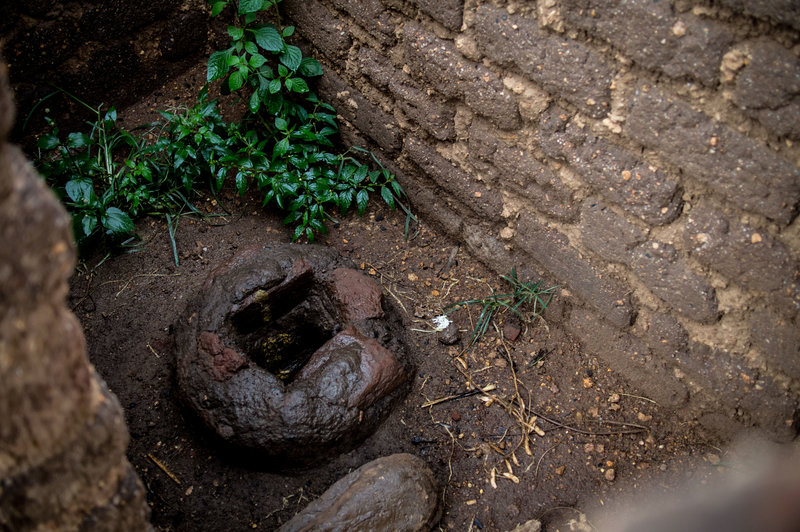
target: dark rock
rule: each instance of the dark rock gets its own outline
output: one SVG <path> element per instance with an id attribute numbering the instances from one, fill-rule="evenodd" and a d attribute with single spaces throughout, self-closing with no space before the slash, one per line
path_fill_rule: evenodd
<path id="1" fill-rule="evenodd" d="M 392 404 L 403 395 L 408 372 L 405 363 L 394 354 L 401 352 L 401 330 L 383 304 L 380 289 L 373 280 L 350 268 L 350 263 L 331 250 L 319 247 L 287 245 L 246 250 L 213 272 L 176 326 L 178 384 L 186 401 L 218 436 L 236 447 L 248 449 L 261 456 L 284 458 L 286 464 L 311 462 L 347 449 L 368 435 L 387 414 Z"/>
<path id="2" fill-rule="evenodd" d="M 460 333 L 456 324 L 451 322 L 447 327 L 438 333 L 437 338 L 439 342 L 445 345 L 453 345 L 460 340 Z"/>
<path id="3" fill-rule="evenodd" d="M 352 530 L 430 531 L 439 519 L 437 486 L 432 473 L 421 459 L 409 454 L 397 454 L 372 461 L 338 481 L 321 496 L 279 529 L 280 532 Z"/>

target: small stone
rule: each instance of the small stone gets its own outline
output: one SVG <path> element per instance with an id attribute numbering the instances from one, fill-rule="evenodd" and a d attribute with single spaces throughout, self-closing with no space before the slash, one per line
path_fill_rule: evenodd
<path id="1" fill-rule="evenodd" d="M 762 236 L 758 233 L 753 233 L 751 236 L 751 243 L 753 243 L 753 244 L 762 242 Z"/>
<path id="2" fill-rule="evenodd" d="M 682 21 L 679 20 L 673 25 L 672 30 L 673 34 L 678 37 L 682 37 L 686 33 L 687 29 L 686 24 Z"/>
<path id="3" fill-rule="evenodd" d="M 619 403 L 620 399 L 620 395 L 616 393 L 613 394 L 608 397 L 608 402 L 611 403 Z"/>
<path id="4" fill-rule="evenodd" d="M 460 340 L 460 334 L 458 328 L 455 324 L 451 322 L 446 328 L 438 332 L 437 338 L 439 342 L 445 345 L 452 345 L 456 343 Z"/>
<path id="5" fill-rule="evenodd" d="M 407 276 L 408 280 L 412 282 L 414 282 L 418 281 L 418 277 L 417 275 L 413 273 L 409 273 Z"/>
<path id="6" fill-rule="evenodd" d="M 583 380 L 583 388 L 586 389 L 592 388 L 594 384 L 591 378 L 586 376 Z"/>
<path id="7" fill-rule="evenodd" d="M 614 481 L 615 479 L 615 470 L 612 468 L 610 468 L 605 471 L 604 476 L 607 481 Z"/>
<path id="8" fill-rule="evenodd" d="M 451 419 L 456 422 L 461 420 L 462 418 L 460 412 L 457 410 L 452 410 L 450 414 Z"/>
<path id="9" fill-rule="evenodd" d="M 566 465 L 562 465 L 558 467 L 554 469 L 556 470 L 555 471 L 556 475 L 561 476 L 563 475 L 566 469 Z"/>
<path id="10" fill-rule="evenodd" d="M 584 446 L 584 450 L 586 453 L 590 453 L 594 451 L 595 449 L 595 447 L 593 443 L 586 443 Z"/>
<path id="11" fill-rule="evenodd" d="M 499 368 L 504 368 L 508 366 L 508 364 L 506 360 L 502 358 L 498 358 L 494 360 L 494 365 Z"/>
<path id="12" fill-rule="evenodd" d="M 506 340 L 510 342 L 514 342 L 519 336 L 521 332 L 520 327 L 510 323 L 505 323 L 503 329 L 503 334 Z"/>
<path id="13" fill-rule="evenodd" d="M 621 410 L 619 409 L 621 408 L 619 404 L 611 404 L 608 409 L 608 410 L 613 411 Z"/>
<path id="14" fill-rule="evenodd" d="M 325 529 L 332 530 L 429 530 L 439 519 L 437 488 L 433 474 L 421 459 L 408 454 L 397 454 L 370 462 L 336 482 L 321 496 L 279 529 L 282 532 Z"/>
<path id="15" fill-rule="evenodd" d="M 641 412 L 640 411 L 637 415 L 637 419 L 641 422 L 647 422 L 651 420 L 652 420 L 652 415 L 648 415 Z"/>

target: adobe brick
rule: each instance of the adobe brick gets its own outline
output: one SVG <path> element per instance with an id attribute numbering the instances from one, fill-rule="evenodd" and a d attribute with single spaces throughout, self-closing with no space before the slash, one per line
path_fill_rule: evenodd
<path id="1" fill-rule="evenodd" d="M 634 316 L 634 310 L 624 287 L 612 278 L 605 269 L 594 265 L 585 257 L 581 256 L 575 248 L 571 247 L 568 238 L 558 231 L 545 225 L 528 212 L 520 216 L 514 240 L 515 244 L 548 271 L 559 281 L 564 283 L 581 299 L 601 312 L 612 323 L 619 328 L 629 326 Z"/>
<path id="2" fill-rule="evenodd" d="M 578 127 L 560 108 L 556 107 L 544 115 L 536 136 L 537 141 L 548 156 L 568 163 L 599 193 L 628 212 L 653 225 L 662 225 L 673 221 L 680 214 L 681 190 L 676 181 L 660 169 L 647 164 L 633 155 L 584 129 Z"/>
<path id="3" fill-rule="evenodd" d="M 765 358 L 769 366 L 773 367 L 795 379 L 800 377 L 800 326 L 770 311 L 762 311 L 753 312 L 750 318 L 750 331 L 752 344 Z"/>
<path id="4" fill-rule="evenodd" d="M 469 174 L 457 168 L 449 161 L 439 154 L 431 147 L 411 135 L 405 138 L 404 148 L 409 157 L 421 170 L 427 174 L 431 181 L 451 195 L 476 214 L 491 220 L 498 220 L 502 212 L 502 201 L 499 194 L 487 189 L 485 185 L 472 178 Z"/>
<path id="5" fill-rule="evenodd" d="M 396 70 L 384 59 L 371 49 L 362 46 L 358 53 L 359 70 L 367 76 L 373 84 L 382 89 L 389 91 L 394 97 L 397 105 L 408 117 L 419 125 L 429 134 L 438 140 L 452 140 L 455 136 L 455 127 L 454 122 L 455 110 L 441 99 L 427 94 L 416 87 L 410 77 L 400 70 Z"/>
<path id="6" fill-rule="evenodd" d="M 744 109 L 776 134 L 781 136 L 785 135 L 794 138 L 800 138 L 800 59 L 778 43 L 770 41 L 759 41 L 749 46 L 749 61 L 736 77 L 732 100 Z"/>
<path id="7" fill-rule="evenodd" d="M 719 313 L 714 289 L 703 279 L 691 270 L 679 257 L 673 246 L 664 243 L 652 241 L 641 245 L 634 250 L 631 265 L 638 278 L 649 288 L 651 292 L 684 316 L 702 323 L 711 323 L 717 320 Z"/>
<path id="8" fill-rule="evenodd" d="M 463 0 L 413 0 L 413 3 L 417 5 L 420 10 L 433 18 L 449 29 L 455 31 L 461 29 L 463 14 Z"/>
<path id="9" fill-rule="evenodd" d="M 630 262 L 633 248 L 645 241 L 646 237 L 641 230 L 622 216 L 617 214 L 596 198 L 587 198 L 583 203 L 581 210 L 580 228 L 582 241 L 586 247 L 608 261 L 626 264 Z"/>
<path id="10" fill-rule="evenodd" d="M 641 83 L 632 95 L 625 131 L 629 137 L 656 151 L 666 160 L 681 169 L 686 176 L 707 184 L 713 192 L 739 205 L 746 210 L 757 213 L 783 224 L 788 224 L 793 218 L 800 195 L 800 169 L 753 140 L 693 109 L 687 104 L 661 90 Z"/>
<path id="11" fill-rule="evenodd" d="M 605 116 L 609 110 L 612 69 L 604 61 L 601 56 L 578 42 L 554 35 L 540 29 L 535 20 L 509 14 L 504 10 L 485 4 L 476 9 L 475 34 L 478 47 L 489 58 L 505 66 L 513 66 L 531 80 L 541 84 L 550 92 L 560 95 L 590 116 L 597 118 Z"/>
<path id="12" fill-rule="evenodd" d="M 531 201 L 536 209 L 561 221 L 572 221 L 577 217 L 578 209 L 573 200 L 572 192 L 566 188 L 556 174 L 522 148 L 512 147 L 497 138 L 482 121 L 474 120 L 470 127 L 469 152 L 470 159 L 474 166 L 492 179 L 499 179 L 515 193 L 522 195 Z"/>
<path id="13" fill-rule="evenodd" d="M 455 48 L 453 44 L 421 29 L 416 22 L 407 22 L 404 28 L 404 38 L 406 59 L 413 71 L 417 72 L 434 88 L 446 97 L 462 99 L 475 112 L 486 117 L 502 129 L 514 129 L 519 126 L 520 120 L 516 102 L 497 75 L 481 64 L 464 58 Z"/>
<path id="14" fill-rule="evenodd" d="M 331 61 L 338 61 L 343 60 L 352 43 L 351 38 L 344 22 L 336 17 L 329 9 L 315 0 L 288 0 L 282 4 L 282 8 L 287 17 L 295 23 L 299 32 Z"/>
<path id="15" fill-rule="evenodd" d="M 798 280 L 798 265 L 785 245 L 764 232 L 742 223 L 718 210 L 705 206 L 698 206 L 690 212 L 685 225 L 684 238 L 685 246 L 698 261 L 720 273 L 733 282 L 750 289 L 764 292 L 779 291 L 788 294 L 800 294 L 796 284 Z M 796 304 L 800 309 L 800 295 Z"/>
<path id="16" fill-rule="evenodd" d="M 392 117 L 370 102 L 356 89 L 348 85 L 335 71 L 328 69 L 320 79 L 318 90 L 323 99 L 334 104 L 338 113 L 355 126 L 358 130 L 372 139 L 383 149 L 389 151 L 398 151 L 402 145 L 399 126 Z"/>
<path id="17" fill-rule="evenodd" d="M 351 16 L 374 37 L 383 45 L 392 45 L 395 41 L 395 25 L 392 21 L 389 13 L 379 0 L 331 0 L 332 4 L 337 8 L 343 10 Z"/>
<path id="18" fill-rule="evenodd" d="M 497 271 L 506 272 L 510 272 L 515 265 L 513 258 L 511 254 L 500 240 L 477 225 L 471 224 L 464 224 L 462 239 L 470 253 L 484 263 Z"/>
<path id="19" fill-rule="evenodd" d="M 578 308 L 572 310 L 566 327 L 577 336 L 587 350 L 599 357 L 627 379 L 644 394 L 666 407 L 677 407 L 685 403 L 688 393 L 684 385 L 674 377 L 669 370 L 660 360 L 653 358 L 646 346 L 641 340 L 630 334 L 619 331 L 605 321 L 596 313 Z"/>
<path id="20" fill-rule="evenodd" d="M 744 423 L 760 426 L 782 440 L 792 437 L 794 433 L 787 421 L 795 418 L 796 402 L 777 386 L 773 380 L 748 367 L 742 358 L 725 350 L 714 348 L 700 342 L 692 342 L 688 350 L 677 355 L 675 360 L 681 370 L 720 406 L 730 409 L 741 408 L 744 412 Z"/>
<path id="21" fill-rule="evenodd" d="M 650 0 L 629 0 L 622 2 L 611 0 L 562 0 L 561 15 L 570 23 L 606 40 L 636 62 L 648 69 L 659 71 L 672 78 L 691 77 L 710 87 L 716 85 L 723 55 L 732 42 L 732 37 L 725 27 L 712 21 L 701 19 L 689 13 L 675 15 L 669 2 L 654 2 Z"/>
<path id="22" fill-rule="evenodd" d="M 796 28 L 800 29 L 800 4 L 795 0 L 761 0 L 757 1 L 745 0 L 719 0 L 722 5 L 738 12 L 764 19 L 767 19 L 777 23 L 790 25 Z"/>
<path id="23" fill-rule="evenodd" d="M 462 235 L 463 220 L 459 213 L 448 207 L 441 194 L 433 191 L 430 187 L 423 183 L 423 178 L 412 171 L 403 171 L 388 160 L 383 164 L 396 175 L 397 179 L 407 194 L 412 212 L 435 228 L 454 239 L 459 239 Z"/>
<path id="24" fill-rule="evenodd" d="M 682 325 L 671 315 L 665 313 L 657 312 L 652 315 L 646 331 L 644 339 L 656 355 L 664 359 L 673 358 L 676 353 L 680 353 L 687 350 L 689 337 L 688 333 Z"/>

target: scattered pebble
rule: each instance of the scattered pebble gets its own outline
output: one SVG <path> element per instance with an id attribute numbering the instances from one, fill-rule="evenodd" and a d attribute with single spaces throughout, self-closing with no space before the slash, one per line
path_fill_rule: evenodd
<path id="1" fill-rule="evenodd" d="M 412 282 L 414 282 L 418 281 L 418 276 L 414 273 L 409 273 L 407 276 L 408 280 Z"/>
<path id="2" fill-rule="evenodd" d="M 593 443 L 586 443 L 584 446 L 584 450 L 586 453 L 590 453 L 594 451 L 595 449 L 595 447 Z"/>
<path id="3" fill-rule="evenodd" d="M 498 358 L 494 360 L 494 364 L 495 366 L 500 368 L 504 368 L 508 366 L 508 364 L 506 360 L 502 358 Z"/>
<path id="4" fill-rule="evenodd" d="M 594 384 L 591 378 L 586 376 L 583 380 L 583 388 L 587 389 L 592 388 Z"/>
<path id="5" fill-rule="evenodd" d="M 620 395 L 616 393 L 609 395 L 608 402 L 611 403 L 618 403 L 620 400 Z"/>
<path id="6" fill-rule="evenodd" d="M 604 476 L 607 481 L 614 481 L 616 476 L 614 468 L 610 468 L 605 471 Z"/>
<path id="7" fill-rule="evenodd" d="M 458 410 L 452 410 L 450 414 L 451 419 L 456 422 L 461 420 L 461 415 Z"/>
<path id="8" fill-rule="evenodd" d="M 637 416 L 637 419 L 641 422 L 647 422 L 651 420 L 652 420 L 652 415 L 648 415 L 641 412 L 639 412 Z"/>
<path id="9" fill-rule="evenodd" d="M 510 342 L 514 342 L 519 336 L 522 330 L 514 324 L 506 323 L 503 329 L 503 334 L 506 340 Z"/>
<path id="10" fill-rule="evenodd" d="M 566 469 L 566 465 L 562 465 L 556 468 L 555 469 L 555 473 L 560 476 L 563 475 Z"/>

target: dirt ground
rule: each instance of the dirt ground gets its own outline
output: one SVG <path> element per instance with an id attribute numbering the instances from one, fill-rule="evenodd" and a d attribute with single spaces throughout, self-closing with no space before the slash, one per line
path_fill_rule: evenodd
<path id="1" fill-rule="evenodd" d="M 103 251 L 84 258 L 73 280 L 69 303 L 85 327 L 90 359 L 124 407 L 131 438 L 128 455 L 147 487 L 153 526 L 162 531 L 274 530 L 346 473 L 377 457 L 406 451 L 427 461 L 440 483 L 443 511 L 441 530 L 508 530 L 533 518 L 541 520 L 547 530 L 585 530 L 596 512 L 620 494 L 648 486 L 662 492 L 691 479 L 704 483 L 724 453 L 650 399 L 633 392 L 626 382 L 592 356 L 588 356 L 553 320 L 540 320 L 523 329 L 513 342 L 503 316 L 477 347 L 463 353 L 477 309 L 450 314 L 461 330 L 461 341 L 451 347 L 439 342 L 430 322 L 447 304 L 490 295 L 492 290 L 506 290 L 505 281 L 466 254 L 465 250 L 422 224 L 415 239 L 403 238 L 404 216 L 373 201 L 364 217 L 346 216 L 318 243 L 335 248 L 382 285 L 385 298 L 398 308 L 404 319 L 408 352 L 416 369 L 409 395 L 371 437 L 354 450 L 315 468 L 291 471 L 259 469 L 218 447 L 210 434 L 182 404 L 175 385 L 172 326 L 188 299 L 213 269 L 245 247 L 289 241 L 289 230 L 280 224 L 280 214 L 263 210 L 257 197 L 238 198 L 229 193 L 221 199 L 232 214 L 206 220 L 182 218 L 176 237 L 180 265 L 176 268 L 165 223 L 146 218 L 137 225 L 142 240 L 138 251 L 104 257 Z M 169 107 L 196 93 L 204 75 L 198 68 L 124 113 L 128 125 L 152 120 L 154 109 Z M 536 429 L 524 446 L 516 396 L 525 402 L 528 423 L 536 413 Z M 495 386 L 489 391 L 425 406 L 434 401 L 474 390 L 474 386 Z M 201 199 L 199 205 L 209 213 L 221 213 L 216 202 Z M 563 303 L 561 292 L 557 291 L 553 306 Z"/>

